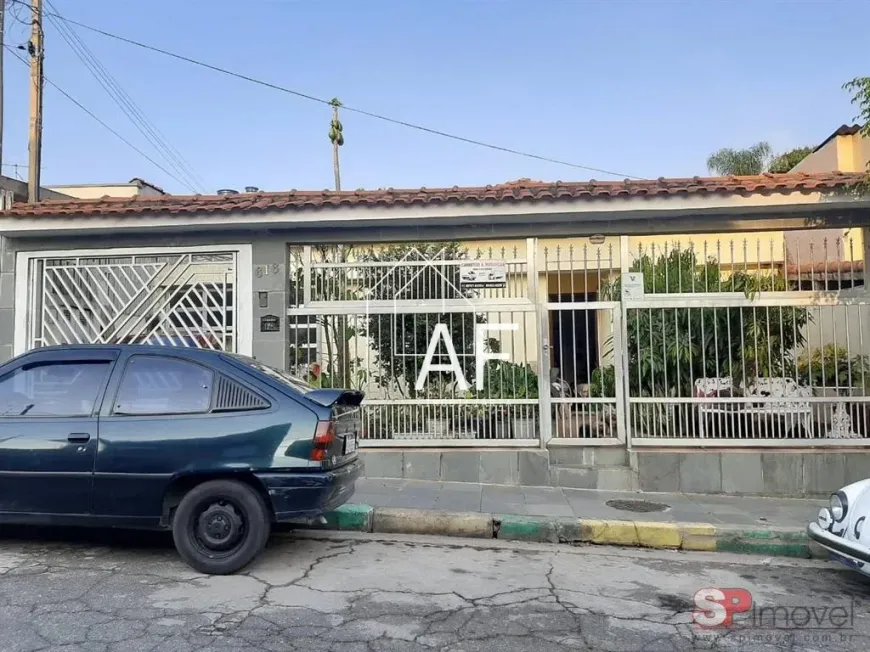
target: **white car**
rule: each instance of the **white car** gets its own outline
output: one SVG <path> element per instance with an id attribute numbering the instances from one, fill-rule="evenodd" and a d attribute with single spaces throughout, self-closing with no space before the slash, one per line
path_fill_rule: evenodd
<path id="1" fill-rule="evenodd" d="M 830 506 L 821 509 L 816 522 L 811 522 L 808 527 L 808 537 L 818 543 L 831 552 L 831 558 L 870 576 L 870 525 L 866 522 L 870 514 L 870 478 L 846 486 L 830 497 Z"/>

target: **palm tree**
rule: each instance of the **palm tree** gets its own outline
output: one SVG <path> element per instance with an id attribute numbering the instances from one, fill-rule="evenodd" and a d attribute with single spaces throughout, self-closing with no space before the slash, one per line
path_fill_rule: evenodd
<path id="1" fill-rule="evenodd" d="M 339 148 L 344 144 L 343 131 L 343 127 L 338 116 L 339 109 L 342 105 L 338 98 L 333 98 L 330 102 L 333 108 L 333 114 L 329 134 L 329 138 L 333 146 L 333 159 L 335 183 L 336 192 L 341 190 L 340 177 L 339 154 Z"/>
<path id="2" fill-rule="evenodd" d="M 723 176 L 733 175 L 738 176 L 760 174 L 767 170 L 772 154 L 770 145 L 763 141 L 744 149 L 723 148 L 715 152 L 708 157 L 707 166 L 709 170 Z"/>

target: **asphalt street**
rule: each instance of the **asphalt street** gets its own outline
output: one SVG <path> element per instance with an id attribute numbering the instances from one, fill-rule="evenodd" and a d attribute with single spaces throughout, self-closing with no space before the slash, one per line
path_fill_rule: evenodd
<path id="1" fill-rule="evenodd" d="M 166 536 L 146 534 L 66 533 L 4 529 L 0 545 L 0 651 L 5 652 L 174 652 L 213 651 L 484 652 L 598 650 L 621 652 L 667 652 L 695 649 L 756 651 L 767 650 L 870 650 L 870 580 L 829 563 L 716 554 L 523 544 L 493 541 L 317 533 L 317 538 L 275 536 L 265 556 L 243 573 L 228 577 L 201 576 L 180 562 Z M 701 629 L 693 620 L 695 591 L 707 587 L 736 590 L 734 602 L 749 610 L 737 614 L 732 628 Z"/>

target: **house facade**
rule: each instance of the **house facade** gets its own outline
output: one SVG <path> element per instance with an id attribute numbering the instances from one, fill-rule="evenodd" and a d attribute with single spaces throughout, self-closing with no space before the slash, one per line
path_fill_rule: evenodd
<path id="1" fill-rule="evenodd" d="M 59 193 L 77 199 L 98 199 L 105 196 L 112 197 L 155 197 L 167 194 L 163 189 L 140 178 L 134 178 L 125 183 L 89 184 L 54 185 L 48 186 L 47 190 L 53 193 Z M 43 195 L 42 199 L 52 199 L 57 198 L 50 195 Z"/>
<path id="2" fill-rule="evenodd" d="M 661 179 L 649 181 L 554 183 L 526 182 L 474 188 L 323 192 L 245 193 L 236 195 L 107 197 L 16 205 L 0 216 L 0 358 L 62 342 L 150 342 L 213 347 L 249 355 L 323 385 L 351 385 L 365 389 L 363 444 L 368 476 L 617 489 L 795 495 L 821 494 L 866 471 L 870 458 L 864 353 L 870 343 L 870 316 L 862 272 L 870 217 L 870 199 L 850 191 L 863 175 L 837 171 L 736 178 Z M 846 235 L 809 261 L 790 258 L 787 238 L 823 229 Z"/>

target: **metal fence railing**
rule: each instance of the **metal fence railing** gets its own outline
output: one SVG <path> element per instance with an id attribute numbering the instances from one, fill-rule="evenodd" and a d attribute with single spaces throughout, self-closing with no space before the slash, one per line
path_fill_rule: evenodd
<path id="1" fill-rule="evenodd" d="M 809 231 L 761 234 L 575 238 L 548 241 L 529 239 L 483 245 L 463 242 L 303 246 L 290 248 L 288 342 L 291 371 L 318 384 L 353 386 L 365 391 L 363 445 L 530 446 L 546 444 L 645 445 L 817 445 L 860 444 L 870 439 L 870 297 L 864 284 L 863 243 L 853 233 L 828 237 Z M 425 365 L 433 366 L 422 386 L 416 384 Z M 456 368 L 468 384 L 457 383 Z"/>
<path id="2" fill-rule="evenodd" d="M 864 286 L 862 251 L 850 238 L 825 239 L 792 247 L 768 237 L 743 237 L 738 240 L 639 244 L 630 254 L 628 271 L 634 274 L 638 291 L 625 296 L 628 418 L 633 440 L 636 444 L 825 445 L 868 441 L 870 418 L 870 299 Z"/>

